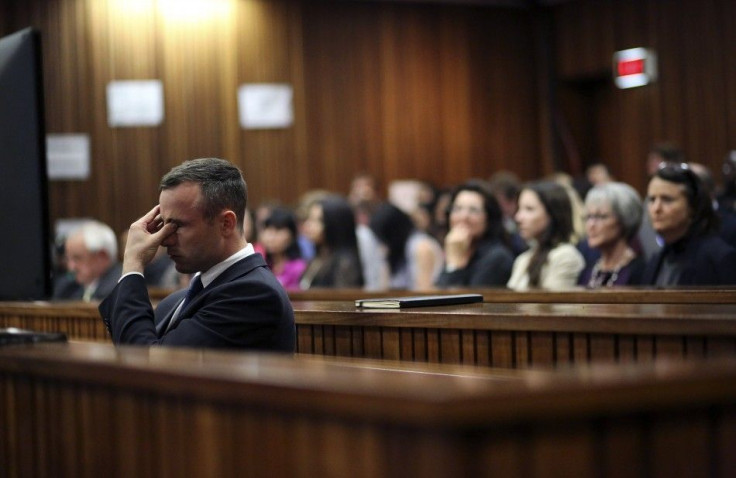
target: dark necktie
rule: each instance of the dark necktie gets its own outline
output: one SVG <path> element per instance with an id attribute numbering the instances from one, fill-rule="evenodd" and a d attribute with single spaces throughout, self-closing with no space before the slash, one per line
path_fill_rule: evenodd
<path id="1" fill-rule="evenodd" d="M 197 275 L 191 282 L 183 303 L 183 306 L 186 306 L 198 293 L 202 291 L 203 287 L 203 284 L 201 280 L 201 275 Z"/>
<path id="2" fill-rule="evenodd" d="M 201 275 L 197 275 L 191 282 L 189 288 L 181 305 L 177 308 L 169 322 L 169 323 L 165 330 L 167 331 L 172 328 L 173 325 L 176 324 L 184 308 L 188 306 L 189 302 L 203 289 L 203 285 L 201 279 Z"/>

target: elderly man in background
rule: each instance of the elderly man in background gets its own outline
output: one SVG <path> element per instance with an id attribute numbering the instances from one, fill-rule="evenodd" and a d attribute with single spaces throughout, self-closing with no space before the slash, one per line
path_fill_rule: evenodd
<path id="1" fill-rule="evenodd" d="M 68 236 L 65 242 L 65 253 L 68 275 L 60 278 L 55 284 L 53 298 L 58 299 L 91 301 L 104 299 L 112 290 L 120 277 L 122 267 L 118 259 L 117 237 L 110 227 L 98 221 L 88 221 L 72 231 Z"/>

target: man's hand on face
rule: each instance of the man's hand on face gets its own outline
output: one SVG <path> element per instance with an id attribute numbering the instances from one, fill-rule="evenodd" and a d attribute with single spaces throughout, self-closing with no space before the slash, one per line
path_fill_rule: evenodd
<path id="1" fill-rule="evenodd" d="M 152 261 L 158 249 L 166 238 L 176 231 L 177 225 L 171 222 L 164 224 L 160 214 L 160 206 L 156 205 L 152 210 L 131 225 L 129 229 L 125 250 L 123 264 L 123 274 L 131 272 L 138 272 L 143 273 L 143 268 Z"/>

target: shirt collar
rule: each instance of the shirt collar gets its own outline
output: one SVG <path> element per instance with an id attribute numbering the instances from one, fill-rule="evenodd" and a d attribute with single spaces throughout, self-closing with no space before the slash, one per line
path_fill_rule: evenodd
<path id="1" fill-rule="evenodd" d="M 200 274 L 203 286 L 206 287 L 215 280 L 218 276 L 232 265 L 237 262 L 255 253 L 252 244 L 248 243 L 245 247 L 221 262 L 215 265 L 205 272 Z"/>

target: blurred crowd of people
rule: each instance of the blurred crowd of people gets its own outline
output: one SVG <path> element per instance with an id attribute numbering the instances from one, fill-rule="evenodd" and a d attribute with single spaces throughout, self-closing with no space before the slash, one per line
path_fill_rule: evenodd
<path id="1" fill-rule="evenodd" d="M 711 172 L 701 164 L 687 162 L 680 149 L 664 144 L 653 147 L 647 160 L 648 183 L 643 199 L 632 186 L 615 180 L 604 164 L 591 164 L 583 178 L 574 179 L 563 173 L 524 184 L 511 172 L 501 171 L 486 179 L 472 179 L 451 188 L 439 189 L 420 181 L 401 181 L 391 185 L 384 196 L 374 176 L 364 172 L 355 176 L 346 194 L 318 189 L 304 194 L 296 206 L 287 206 L 276 201 L 265 201 L 247 211 L 246 236 L 287 290 L 304 290 L 316 287 L 419 290 L 459 288 L 505 287 L 517 290 L 536 288 L 552 290 L 630 285 L 659 286 L 736 285 L 736 155 L 729 155 L 723 165 L 723 185 L 718 188 Z M 120 270 L 116 237 L 108 226 L 89 220 L 58 241 L 59 262 L 54 299 L 100 300 L 113 287 Z M 163 247 L 144 275 L 151 287 L 172 288 L 184 287 L 189 279 L 176 272 Z"/>

